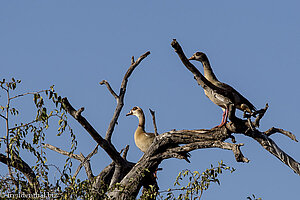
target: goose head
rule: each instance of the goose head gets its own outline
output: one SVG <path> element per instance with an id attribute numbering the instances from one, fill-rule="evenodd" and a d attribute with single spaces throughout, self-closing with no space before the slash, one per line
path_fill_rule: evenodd
<path id="1" fill-rule="evenodd" d="M 189 58 L 189 60 L 196 60 L 201 62 L 206 61 L 208 60 L 207 56 L 202 52 L 197 52 L 195 53 L 194 53 L 192 57 Z"/>
<path id="2" fill-rule="evenodd" d="M 126 116 L 133 115 L 137 116 L 138 118 L 142 116 L 143 116 L 143 111 L 140 107 L 136 106 L 132 108 L 126 115 Z"/>

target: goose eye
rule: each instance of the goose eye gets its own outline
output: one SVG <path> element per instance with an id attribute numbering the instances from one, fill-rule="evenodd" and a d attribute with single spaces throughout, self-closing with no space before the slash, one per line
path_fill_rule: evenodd
<path id="1" fill-rule="evenodd" d="M 201 54 L 202 53 L 198 52 L 197 51 L 196 56 L 200 56 Z"/>
<path id="2" fill-rule="evenodd" d="M 137 110 L 139 108 L 135 107 L 131 110 Z"/>

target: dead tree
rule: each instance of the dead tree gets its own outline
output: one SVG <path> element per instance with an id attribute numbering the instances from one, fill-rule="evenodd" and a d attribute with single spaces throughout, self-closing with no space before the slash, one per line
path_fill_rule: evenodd
<path id="1" fill-rule="evenodd" d="M 211 129 L 185 130 L 170 131 L 157 135 L 153 143 L 146 153 L 145 153 L 136 164 L 126 160 L 128 145 L 121 155 L 111 142 L 111 138 L 120 113 L 124 104 L 124 100 L 128 79 L 140 62 L 151 53 L 147 52 L 140 57 L 136 61 L 132 58 L 131 64 L 122 81 L 120 89 L 118 94 L 113 90 L 108 81 L 104 80 L 100 82 L 101 85 L 105 84 L 108 90 L 117 101 L 117 105 L 115 111 L 104 138 L 99 134 L 87 120 L 82 116 L 83 108 L 77 110 L 73 108 L 67 98 L 63 98 L 62 102 L 66 111 L 78 121 L 98 144 L 94 151 L 86 158 L 82 155 L 69 155 L 81 162 L 79 169 L 84 166 L 89 179 L 93 182 L 93 187 L 95 191 L 105 188 L 107 199 L 135 199 L 142 186 L 147 189 L 151 185 L 157 186 L 156 180 L 153 176 L 153 174 L 163 160 L 170 158 L 181 158 L 180 154 L 189 152 L 197 149 L 210 148 L 218 148 L 232 151 L 237 162 L 250 162 L 247 158 L 243 156 L 240 147 L 245 144 L 235 144 L 234 138 L 233 134 L 242 134 L 251 138 L 258 142 L 261 146 L 289 167 L 300 176 L 300 164 L 280 149 L 270 137 L 272 134 L 279 133 L 283 134 L 295 141 L 297 141 L 294 135 L 290 132 L 277 128 L 273 127 L 266 131 L 262 131 L 258 130 L 260 120 L 268 109 L 268 105 L 257 112 L 257 118 L 252 122 L 249 115 L 247 119 L 240 119 L 235 116 L 235 109 L 232 105 L 229 110 L 229 116 L 230 122 L 224 126 Z M 197 82 L 201 87 L 205 87 L 208 82 L 195 66 L 190 63 L 178 42 L 174 39 L 171 44 L 183 64 L 193 75 Z M 99 145 L 108 155 L 113 161 L 99 174 L 94 176 L 91 170 L 89 160 L 96 152 Z M 46 147 L 66 155 L 64 152 L 51 146 Z M 224 142 L 228 137 L 232 139 L 233 143 Z"/>

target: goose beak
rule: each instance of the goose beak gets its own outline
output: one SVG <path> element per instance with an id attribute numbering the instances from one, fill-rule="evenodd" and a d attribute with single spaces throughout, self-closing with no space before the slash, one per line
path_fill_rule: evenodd
<path id="1" fill-rule="evenodd" d="M 133 114 L 131 110 L 130 112 L 127 113 L 126 116 L 132 115 Z"/>
<path id="2" fill-rule="evenodd" d="M 193 56 L 188 59 L 189 60 L 195 60 L 194 54 Z"/>

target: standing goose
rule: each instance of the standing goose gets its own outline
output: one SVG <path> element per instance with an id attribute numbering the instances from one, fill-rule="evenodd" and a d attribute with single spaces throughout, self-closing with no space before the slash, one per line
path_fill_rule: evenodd
<path id="1" fill-rule="evenodd" d="M 143 152 L 145 153 L 151 145 L 156 136 L 155 135 L 154 133 L 147 133 L 145 130 L 145 117 L 143 111 L 140 107 L 136 106 L 135 105 L 126 115 L 126 116 L 133 115 L 135 115 L 139 120 L 138 126 L 135 132 L 134 137 L 135 143 L 138 148 Z M 190 162 L 188 159 L 189 156 L 190 158 L 190 154 L 188 153 L 177 153 L 182 156 L 183 159 L 190 163 Z"/>
<path id="2" fill-rule="evenodd" d="M 155 137 L 155 134 L 153 133 L 147 133 L 145 130 L 145 117 L 143 111 L 140 107 L 136 106 L 131 109 L 129 113 L 125 114 L 127 115 L 125 116 L 134 115 L 139 119 L 139 123 L 134 135 L 134 138 L 136 146 L 143 152 L 145 153 L 147 150 L 151 145 Z"/>
<path id="3" fill-rule="evenodd" d="M 231 86 L 225 83 L 220 82 L 214 74 L 207 57 L 204 53 L 200 52 L 197 52 L 193 54 L 193 56 L 188 60 L 196 60 L 201 62 L 203 66 L 204 70 L 204 77 L 210 82 L 214 85 L 232 94 L 233 97 L 232 100 L 235 107 L 244 112 L 248 112 L 252 115 L 255 110 L 256 112 L 256 109 L 254 105 Z M 228 108 L 225 108 L 221 124 L 218 126 L 225 124 L 228 116 Z"/>

